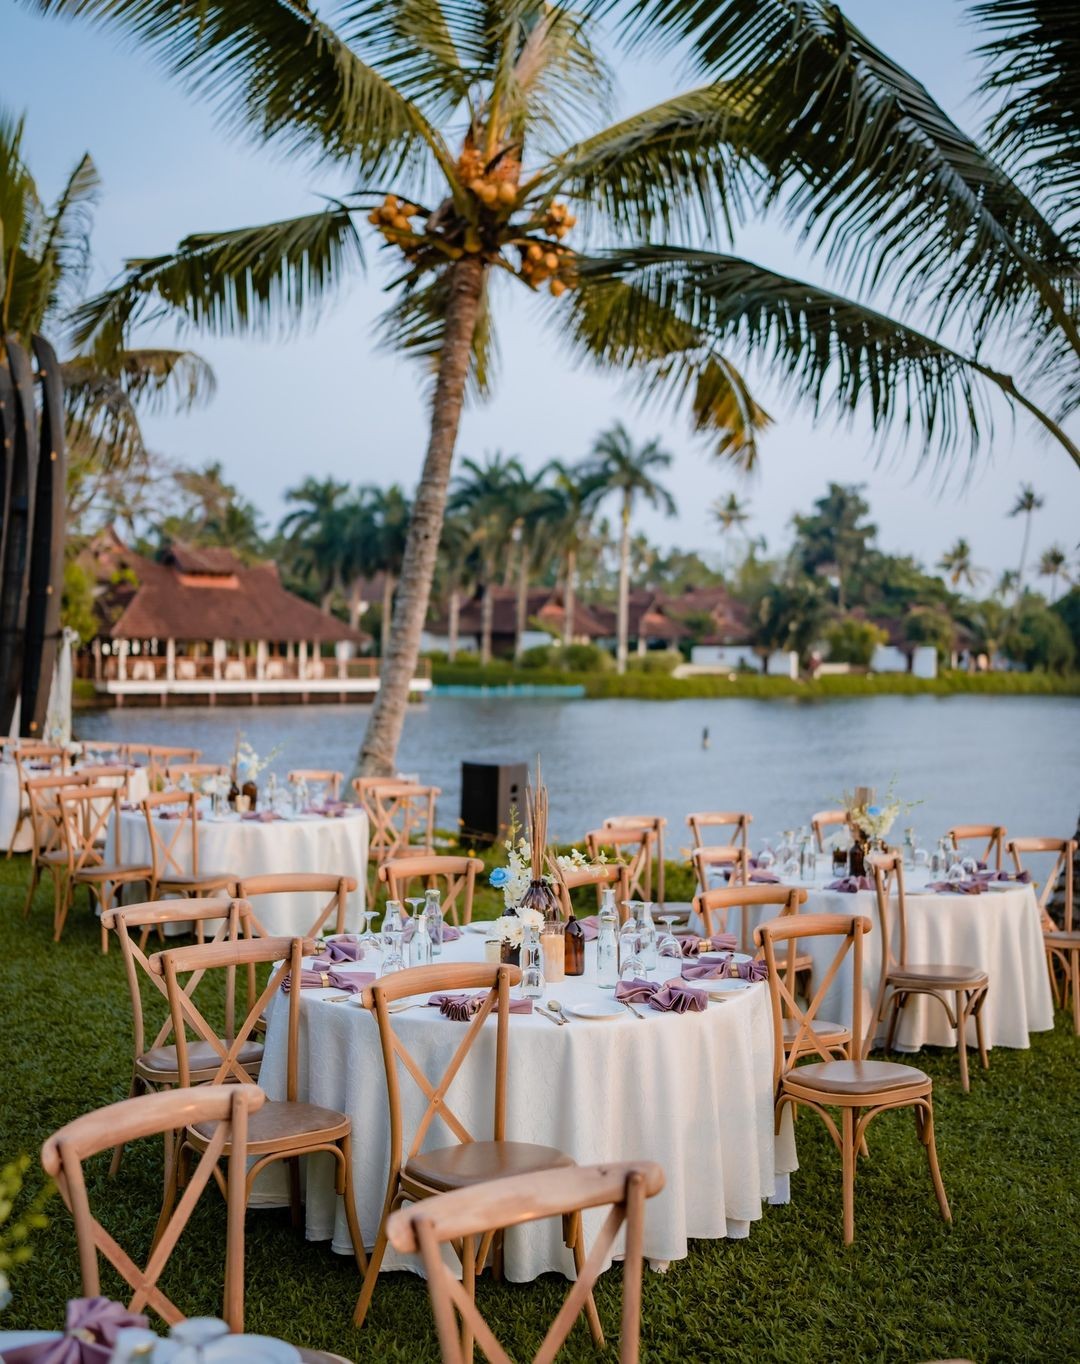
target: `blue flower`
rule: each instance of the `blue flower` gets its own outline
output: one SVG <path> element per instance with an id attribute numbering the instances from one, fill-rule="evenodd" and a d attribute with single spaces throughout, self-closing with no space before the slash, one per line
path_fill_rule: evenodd
<path id="1" fill-rule="evenodd" d="M 507 885 L 511 879 L 511 874 L 507 868 L 499 866 L 494 868 L 489 875 L 489 882 L 492 887 L 497 888 L 501 888 Z"/>
<path id="2" fill-rule="evenodd" d="M 879 816 L 882 812 L 881 807 L 875 804 L 868 807 L 866 812 L 869 816 L 874 817 Z"/>

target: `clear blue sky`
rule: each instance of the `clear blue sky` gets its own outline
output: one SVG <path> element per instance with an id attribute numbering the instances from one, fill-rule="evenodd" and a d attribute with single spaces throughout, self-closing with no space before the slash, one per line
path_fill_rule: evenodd
<path id="1" fill-rule="evenodd" d="M 661 543 L 712 551 L 718 543 L 706 507 L 733 488 L 751 500 L 752 529 L 776 547 L 787 538 L 789 519 L 823 491 L 826 481 L 865 482 L 885 548 L 913 552 L 931 564 L 959 534 L 971 540 L 975 562 L 995 572 L 1016 562 L 1021 527 L 1004 517 L 1021 480 L 1029 480 L 1047 497 L 1031 537 L 1034 555 L 1055 540 L 1074 550 L 1080 473 L 1024 419 L 1005 420 L 973 479 L 941 488 L 915 469 L 914 449 L 896 458 L 896 442 L 883 452 L 866 423 L 813 422 L 766 374 L 755 374 L 755 393 L 778 420 L 764 442 L 761 473 L 747 484 L 709 457 L 679 414 L 639 408 L 631 385 L 568 361 L 555 332 L 538 325 L 537 314 L 507 291 L 502 301 L 502 365 L 495 399 L 467 413 L 459 449 L 477 455 L 494 448 L 520 453 L 533 468 L 551 455 L 583 455 L 598 429 L 620 417 L 643 437 L 660 432 L 677 459 L 669 481 L 680 507 L 675 522 L 643 512 L 640 526 Z M 95 228 L 96 286 L 104 285 L 125 257 L 165 252 L 187 232 L 244 225 L 311 210 L 316 194 L 341 188 L 330 175 L 222 133 L 207 103 L 187 95 L 140 51 L 125 49 L 113 32 L 38 18 L 8 0 L 0 0 L 0 47 L 5 75 L 0 100 L 28 114 L 28 157 L 48 197 L 83 150 L 92 152 L 105 183 Z M 414 366 L 376 349 L 374 334 L 384 280 L 378 262 L 305 333 L 290 339 L 225 341 L 193 336 L 188 341 L 213 363 L 220 385 L 212 405 L 194 415 L 147 420 L 154 447 L 190 463 L 221 459 L 229 476 L 272 518 L 278 518 L 283 490 L 309 473 L 365 482 L 416 481 L 427 431 L 422 376 Z M 848 0 L 845 10 L 877 43 L 917 74 L 962 126 L 976 127 L 974 39 L 959 2 Z M 689 82 L 672 67 L 619 61 L 620 110 L 646 105 Z M 742 234 L 736 249 L 776 268 L 826 278 L 779 229 L 759 224 Z M 168 344 L 173 336 L 163 327 L 154 339 Z"/>

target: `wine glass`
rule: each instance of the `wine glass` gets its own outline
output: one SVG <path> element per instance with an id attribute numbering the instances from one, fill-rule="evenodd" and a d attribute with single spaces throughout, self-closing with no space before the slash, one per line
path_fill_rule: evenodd
<path id="1" fill-rule="evenodd" d="M 961 868 L 965 878 L 973 877 L 979 870 L 977 860 L 969 856 L 962 858 L 961 864 Z"/>
<path id="2" fill-rule="evenodd" d="M 643 961 L 640 954 L 640 938 L 636 913 L 642 902 L 634 900 L 623 902 L 628 912 L 626 919 L 620 928 L 618 936 L 618 958 L 620 979 L 634 979 L 644 976 L 645 970 Z"/>
<path id="3" fill-rule="evenodd" d="M 371 924 L 378 915 L 378 911 L 366 909 L 360 913 L 364 921 L 363 930 L 358 939 L 358 943 L 366 949 L 380 950 L 381 945 L 378 937 L 372 930 Z"/>
<path id="4" fill-rule="evenodd" d="M 767 871 L 772 869 L 776 861 L 776 857 L 769 847 L 765 846 L 757 856 L 756 860 L 758 869 Z"/>
<path id="5" fill-rule="evenodd" d="M 411 906 L 411 910 L 410 917 L 415 920 L 419 914 L 421 909 L 425 902 L 425 896 L 413 896 L 411 897 L 405 897 L 405 903 Z"/>
<path id="6" fill-rule="evenodd" d="M 677 916 L 673 914 L 662 914 L 657 917 L 665 926 L 665 931 L 661 936 L 657 948 L 659 958 L 678 958 L 681 962 L 682 952 L 681 945 L 674 934 L 673 926 L 677 920 Z"/>

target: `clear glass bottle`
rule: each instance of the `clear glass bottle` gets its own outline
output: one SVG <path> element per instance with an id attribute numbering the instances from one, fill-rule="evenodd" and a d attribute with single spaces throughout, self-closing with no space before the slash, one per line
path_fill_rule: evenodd
<path id="1" fill-rule="evenodd" d="M 619 978 L 618 967 L 618 945 L 617 941 L 618 921 L 614 889 L 608 888 L 603 891 L 601 906 L 598 917 L 597 952 L 597 982 L 600 988 L 614 990 Z"/>
<path id="2" fill-rule="evenodd" d="M 905 870 L 912 871 L 915 867 L 916 837 L 914 827 L 908 826 L 905 830 L 903 846 L 903 865 Z"/>
<path id="3" fill-rule="evenodd" d="M 410 944 L 410 965 L 415 967 L 432 965 L 433 957 L 433 943 L 429 931 L 428 920 L 424 913 L 413 916 L 414 931 Z"/>
<path id="4" fill-rule="evenodd" d="M 646 972 L 655 969 L 658 962 L 658 935 L 652 916 L 652 903 L 643 901 L 640 905 L 638 951 Z"/>
<path id="5" fill-rule="evenodd" d="M 422 917 L 426 922 L 433 955 L 437 957 L 442 954 L 443 946 L 443 921 L 441 907 L 441 891 L 436 887 L 431 887 L 426 890 Z"/>
<path id="6" fill-rule="evenodd" d="M 538 926 L 527 922 L 524 928 L 521 955 L 521 968 L 522 972 L 520 987 L 522 997 L 532 999 L 542 998 L 545 987 L 545 982 L 542 966 L 542 953 Z"/>
<path id="7" fill-rule="evenodd" d="M 812 838 L 808 835 L 804 835 L 801 839 L 799 849 L 799 879 L 805 883 L 813 883 L 816 875 L 816 852 Z"/>
<path id="8" fill-rule="evenodd" d="M 947 840 L 943 837 L 938 840 L 936 848 L 930 859 L 930 871 L 932 876 L 938 877 L 944 874 L 948 866 L 949 858 Z"/>

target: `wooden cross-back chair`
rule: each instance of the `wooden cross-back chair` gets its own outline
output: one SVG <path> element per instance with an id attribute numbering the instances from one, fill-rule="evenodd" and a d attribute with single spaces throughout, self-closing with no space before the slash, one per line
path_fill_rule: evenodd
<path id="1" fill-rule="evenodd" d="M 966 825 L 956 825 L 947 830 L 946 835 L 954 849 L 959 849 L 964 842 L 984 843 L 982 852 L 976 858 L 990 866 L 992 856 L 994 869 L 1002 869 L 1004 846 L 1007 836 L 1007 830 L 1004 826 L 992 824 L 970 824 Z"/>
<path id="2" fill-rule="evenodd" d="M 231 871 L 205 869 L 200 865 L 199 840 L 198 795 L 194 792 L 166 791 L 148 796 L 142 803 L 151 854 L 152 877 L 150 895 L 151 900 L 170 894 L 185 896 L 205 896 L 218 891 L 229 893 L 239 878 Z"/>
<path id="3" fill-rule="evenodd" d="M 28 787 L 29 783 L 67 774 L 69 767 L 69 754 L 64 747 L 20 739 L 14 751 L 19 806 L 15 825 L 12 832 L 7 851 L 8 859 L 12 856 L 17 839 L 25 823 L 32 819 Z"/>
<path id="4" fill-rule="evenodd" d="M 60 790 L 85 785 L 85 778 L 74 774 L 59 774 L 51 776 L 42 776 L 26 783 L 25 789 L 32 829 L 31 852 L 31 874 L 22 917 L 28 916 L 43 871 L 48 870 L 53 880 L 54 898 L 54 924 L 59 912 L 60 896 L 66 871 L 67 858 L 63 840 L 63 830 L 59 800 Z"/>
<path id="5" fill-rule="evenodd" d="M 626 902 L 630 897 L 629 886 L 629 866 L 622 862 L 611 862 L 580 867 L 566 868 L 556 865 L 557 879 L 554 888 L 559 898 L 563 919 L 569 919 L 572 909 L 572 891 L 587 886 L 595 886 L 597 909 L 602 901 L 602 891 L 607 888 L 614 888 L 620 923 L 628 917 Z"/>
<path id="6" fill-rule="evenodd" d="M 185 1319 L 184 1315 L 157 1285 L 161 1274 L 219 1160 L 228 1159 L 226 1256 L 223 1316 L 233 1332 L 243 1332 L 244 1216 L 243 1186 L 250 1121 L 265 1103 L 266 1095 L 255 1086 L 217 1085 L 168 1091 L 124 1100 L 77 1118 L 46 1139 L 40 1158 L 45 1172 L 53 1178 L 74 1220 L 83 1294 L 95 1298 L 101 1294 L 99 1255 L 105 1257 L 134 1292 L 127 1306 L 134 1313 L 149 1307 L 170 1326 Z M 115 1145 L 182 1129 L 189 1123 L 212 1123 L 215 1132 L 175 1208 L 163 1209 L 148 1262 L 142 1269 L 92 1214 L 83 1167 L 85 1160 Z"/>
<path id="7" fill-rule="evenodd" d="M 1024 871 L 1024 855 L 1049 855 L 1053 858 L 1041 890 L 1037 894 L 1049 975 L 1055 1003 L 1072 998 L 1074 1032 L 1080 1035 L 1080 930 L 1076 925 L 1074 914 L 1076 839 L 1025 837 L 1008 840 L 1007 848 L 1017 871 Z M 1060 925 L 1050 916 L 1051 903 L 1060 884 L 1064 897 L 1062 921 Z M 1063 977 L 1063 989 L 1059 992 L 1057 975 L 1059 969 Z"/>
<path id="8" fill-rule="evenodd" d="M 643 829 L 648 831 L 650 836 L 649 857 L 650 862 L 649 879 L 652 880 L 653 863 L 655 865 L 655 881 L 656 903 L 662 906 L 665 901 L 665 859 L 664 832 L 667 822 L 663 816 L 644 816 L 624 815 L 604 819 L 602 825 L 603 829 Z"/>
<path id="9" fill-rule="evenodd" d="M 850 828 L 848 811 L 841 809 L 817 811 L 811 818 L 811 828 L 817 851 L 822 854 L 825 850 L 825 844 L 826 830 L 835 827 Z"/>
<path id="10" fill-rule="evenodd" d="M 358 884 L 356 878 L 330 873 L 271 873 L 241 878 L 234 885 L 233 892 L 237 897 L 249 902 L 268 897 L 299 894 L 324 895 L 328 897 L 316 911 L 311 923 L 305 930 L 305 937 L 318 937 L 330 923 L 328 931 L 337 934 L 345 932 L 349 896 L 355 892 Z M 251 905 L 251 915 L 254 931 L 261 936 L 275 936 L 274 923 L 267 924 L 261 920 L 255 907 Z"/>
<path id="11" fill-rule="evenodd" d="M 419 878 L 427 888 L 442 886 L 441 904 L 444 916 L 449 915 L 454 925 L 471 923 L 476 876 L 485 869 L 482 859 L 464 856 L 431 855 L 389 859 L 378 868 L 378 880 L 386 889 L 387 899 L 402 902 L 406 899 L 410 882 Z"/>
<path id="12" fill-rule="evenodd" d="M 302 781 L 312 784 L 317 784 L 326 787 L 327 798 L 335 801 L 339 799 L 344 776 L 342 772 L 336 770 L 307 768 L 290 770 L 287 774 L 287 783 L 296 784 Z"/>
<path id="13" fill-rule="evenodd" d="M 709 831 L 719 828 L 733 830 L 729 842 L 744 849 L 748 848 L 749 834 L 749 827 L 754 817 L 750 813 L 738 811 L 691 812 L 686 818 L 695 848 L 706 846 L 712 841 Z"/>
<path id="14" fill-rule="evenodd" d="M 865 916 L 799 914 L 771 920 L 757 927 L 754 940 L 762 947 L 767 967 L 774 1033 L 775 1124 L 778 1132 L 785 1105 L 807 1106 L 821 1117 L 842 1158 L 843 1239 L 846 1245 L 854 1240 L 854 1185 L 856 1158 L 865 1148 L 865 1133 L 870 1122 L 882 1113 L 907 1106 L 913 1108 L 918 1139 L 925 1149 L 940 1212 L 946 1223 L 952 1220 L 938 1165 L 934 1135 L 931 1078 L 913 1066 L 861 1058 L 863 937 L 872 925 Z M 818 1038 L 815 1027 L 821 1003 L 849 954 L 852 966 L 852 1017 L 841 1059 L 833 1059 L 831 1045 Z M 839 937 L 838 949 L 805 1008 L 798 1002 L 790 969 L 792 943 L 819 937 Z M 808 1051 L 818 1051 L 821 1061 L 801 1063 Z M 839 1108 L 842 1124 L 838 1127 L 828 1108 Z"/>
<path id="15" fill-rule="evenodd" d="M 149 864 L 124 864 L 120 815 L 121 791 L 117 786 L 85 785 L 63 787 L 57 792 L 64 863 L 51 863 L 57 893 L 54 908 L 54 941 L 59 941 L 78 886 L 85 885 L 92 902 L 96 900 L 102 914 L 112 907 L 114 894 L 120 901 L 125 885 L 142 883 L 150 887 L 152 870 Z M 100 927 L 102 952 L 108 953 L 108 931 L 103 922 Z M 106 837 L 111 827 L 112 847 L 106 848 Z M 61 891 L 55 871 L 61 872 L 64 887 Z M 115 853 L 115 861 L 106 861 L 107 850 Z"/>
<path id="16" fill-rule="evenodd" d="M 389 859 L 410 856 L 430 856 L 434 849 L 435 802 L 441 792 L 439 788 L 396 779 L 378 778 L 354 778 L 352 787 L 368 817 L 369 825 L 368 854 L 371 877 L 369 887 L 373 897 L 377 886 L 377 867 Z M 413 843 L 413 838 L 418 832 L 420 841 Z"/>
<path id="17" fill-rule="evenodd" d="M 649 829 L 638 827 L 604 827 L 585 833 L 586 850 L 590 860 L 594 864 L 598 862 L 602 853 L 613 852 L 616 858 L 627 866 L 628 888 L 628 898 L 652 901 L 652 837 Z"/>
<path id="18" fill-rule="evenodd" d="M 124 764 L 102 764 L 91 766 L 80 765 L 75 774 L 89 782 L 105 786 L 115 785 L 120 792 L 122 800 L 126 801 L 130 799 L 130 783 L 134 769 Z"/>
<path id="19" fill-rule="evenodd" d="M 533 1360 L 533 1364 L 548 1364 L 556 1358 L 614 1246 L 616 1238 L 625 1226 L 625 1245 L 622 1262 L 623 1299 L 618 1357 L 621 1364 L 637 1364 L 639 1349 L 645 1203 L 665 1186 L 662 1167 L 652 1162 L 642 1161 L 588 1166 L 495 1180 L 471 1188 L 445 1193 L 394 1213 L 387 1224 L 391 1244 L 401 1253 L 422 1255 L 443 1364 L 469 1364 L 471 1357 L 457 1319 L 479 1345 L 490 1364 L 513 1364 L 474 1303 L 441 1258 L 443 1245 L 469 1244 L 495 1230 L 556 1217 L 580 1216 L 583 1211 L 606 1206 L 611 1208 L 580 1275 L 571 1287 Z"/>
<path id="20" fill-rule="evenodd" d="M 136 761 L 140 758 L 145 759 L 148 770 L 148 779 L 152 789 L 164 783 L 166 767 L 171 763 L 198 762 L 202 754 L 201 749 L 188 747 L 146 743 L 129 743 L 126 747 L 126 753 L 129 760 Z"/>
<path id="21" fill-rule="evenodd" d="M 889 1016 L 884 1050 L 891 1051 L 900 1015 L 910 1000 L 920 995 L 935 1000 L 944 1010 L 950 1026 L 955 1029 L 961 1082 L 964 1092 L 970 1091 L 967 1056 L 967 1023 L 973 1020 L 982 1069 L 990 1067 L 984 1037 L 982 1013 L 989 987 L 989 976 L 983 968 L 953 964 L 917 964 L 908 961 L 906 901 L 902 855 L 876 855 L 872 860 L 878 927 L 881 934 L 881 974 L 872 1015 L 863 1046 L 863 1055 L 869 1055 L 878 1024 Z M 897 930 L 895 938 L 890 930 L 890 907 L 895 907 Z"/>
<path id="22" fill-rule="evenodd" d="M 710 937 L 717 932 L 728 932 L 728 914 L 733 908 L 740 912 L 740 924 L 738 936 L 739 951 L 755 952 L 753 930 L 749 921 L 751 910 L 766 906 L 775 907 L 778 916 L 797 914 L 808 897 L 807 890 L 780 885 L 735 885 L 699 892 L 693 902 L 693 908 L 702 922 L 704 937 Z M 810 954 L 795 952 L 791 965 L 800 986 L 808 998 L 812 989 L 814 960 Z"/>
<path id="23" fill-rule="evenodd" d="M 380 1035 L 390 1118 L 390 1157 L 387 1187 L 377 1236 L 353 1317 L 358 1327 L 366 1316 L 387 1244 L 389 1217 L 405 1202 L 415 1203 L 452 1189 L 473 1186 L 502 1175 L 530 1176 L 547 1169 L 574 1167 L 574 1160 L 556 1148 L 505 1139 L 510 1032 L 509 989 L 521 979 L 520 969 L 506 964 L 460 963 L 414 968 L 394 973 L 363 990 L 363 1004 L 375 1013 Z M 472 990 L 487 991 L 480 1007 L 462 1032 L 461 1039 L 442 1073 L 432 1078 L 396 1034 L 390 1006 L 397 1000 L 434 991 L 458 992 Z M 495 1016 L 492 1139 L 477 1139 L 447 1101 L 447 1094 L 491 1016 Z M 472 1298 L 476 1277 L 494 1250 L 494 1271 L 501 1273 L 501 1236 L 492 1231 L 475 1246 L 466 1242 L 459 1249 L 465 1293 Z M 401 1092 L 401 1070 L 417 1086 L 427 1103 L 406 1147 Z M 564 1223 L 564 1236 L 580 1276 L 584 1265 L 584 1244 L 580 1216 Z M 452 1144 L 421 1150 L 435 1119 L 440 1119 L 453 1139 Z M 596 1342 L 603 1341 L 591 1291 L 586 1298 L 586 1311 Z M 471 1355 L 471 1339 L 465 1353 Z"/>
<path id="24" fill-rule="evenodd" d="M 248 1153 L 251 1163 L 245 1177 L 244 1207 L 259 1173 L 273 1162 L 286 1161 L 289 1169 L 291 1214 L 295 1228 L 301 1224 L 299 1158 L 325 1152 L 335 1159 L 335 1190 L 342 1198 L 357 1267 L 362 1274 L 367 1264 L 357 1218 L 352 1186 L 351 1121 L 345 1113 L 298 1101 L 298 1060 L 302 957 L 315 951 L 317 943 L 299 938 L 272 937 L 178 947 L 151 956 L 150 970 L 165 977 L 180 1086 L 189 1086 L 200 1058 L 188 1036 L 189 1029 L 209 1048 L 214 1068 L 208 1083 L 237 1083 L 251 1087 L 256 1083 L 243 1055 L 272 1000 L 283 994 L 280 1006 L 287 1009 L 286 1099 L 268 1102 L 252 1120 L 248 1135 Z M 261 965 L 273 968 L 268 980 L 235 1029 L 231 1040 L 221 1039 L 196 1006 L 181 977 L 222 970 L 235 979 Z M 190 1153 L 204 1153 L 215 1138 L 214 1123 L 189 1124 L 180 1142 L 174 1167 L 177 1185 L 182 1183 Z M 227 1141 L 222 1155 L 231 1153 Z"/>
<path id="25" fill-rule="evenodd" d="M 728 874 L 728 884 L 749 884 L 749 855 L 746 847 L 735 845 L 703 845 L 692 850 L 690 858 L 698 882 L 699 892 L 704 893 L 714 888 L 710 873 L 724 869 Z"/>
<path id="26" fill-rule="evenodd" d="M 165 766 L 164 772 L 166 784 L 175 787 L 186 778 L 192 786 L 197 788 L 202 782 L 210 778 L 230 776 L 231 770 L 229 764 L 194 762 L 170 763 Z"/>
<path id="27" fill-rule="evenodd" d="M 149 902 L 111 909 L 102 915 L 102 925 L 114 931 L 120 945 L 131 1002 L 133 1025 L 133 1053 L 130 1097 L 161 1088 L 175 1087 L 181 1084 L 176 1044 L 170 1041 L 174 1026 L 170 1008 L 150 1045 L 146 1045 L 145 1017 L 141 985 L 144 980 L 168 1003 L 167 985 L 161 974 L 152 970 L 144 948 L 150 930 L 161 931 L 166 924 L 192 923 L 201 942 L 209 925 L 213 931 L 209 941 L 214 944 L 253 936 L 249 906 L 243 901 L 212 898 Z M 214 1080 L 220 1060 L 220 1051 L 200 1041 L 188 1046 L 189 1084 L 204 1084 Z M 225 968 L 224 1032 L 217 1039 L 227 1050 L 235 1035 L 236 1004 L 235 967 Z M 238 1061 L 250 1075 L 257 1075 L 263 1056 L 263 1044 L 252 1037 L 238 1052 Z M 204 975 L 194 971 L 183 988 L 190 999 Z M 251 966 L 247 978 L 247 1006 L 254 1000 L 255 976 Z M 110 1173 L 115 1175 L 121 1163 L 123 1145 L 115 1147 Z M 166 1139 L 166 1168 L 171 1163 L 172 1143 Z"/>

